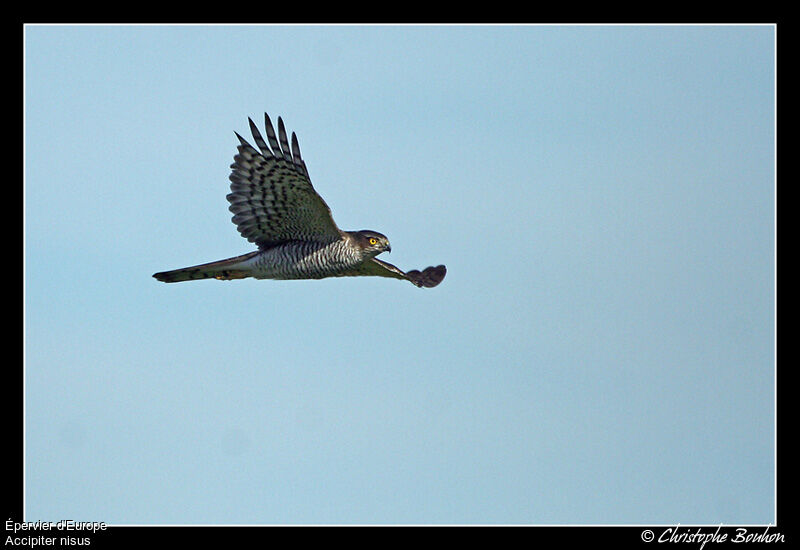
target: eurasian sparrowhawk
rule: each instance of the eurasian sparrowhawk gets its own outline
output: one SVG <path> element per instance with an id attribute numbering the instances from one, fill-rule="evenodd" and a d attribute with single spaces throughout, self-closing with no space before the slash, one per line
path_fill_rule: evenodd
<path id="1" fill-rule="evenodd" d="M 404 272 L 393 265 L 376 258 L 379 253 L 391 251 L 387 236 L 374 231 L 343 231 L 338 228 L 326 203 L 313 187 L 294 132 L 291 137 L 290 147 L 283 121 L 279 116 L 277 136 L 269 117 L 265 112 L 265 124 L 269 147 L 252 119 L 248 119 L 258 151 L 236 132 L 240 143 L 231 168 L 231 193 L 227 195 L 234 222 L 242 236 L 259 246 L 257 251 L 224 260 L 153 274 L 158 281 L 173 282 L 212 278 L 228 280 L 252 277 L 259 279 L 316 279 L 341 276 L 379 276 L 408 280 L 419 287 L 436 287 L 446 275 L 445 265 Z"/>

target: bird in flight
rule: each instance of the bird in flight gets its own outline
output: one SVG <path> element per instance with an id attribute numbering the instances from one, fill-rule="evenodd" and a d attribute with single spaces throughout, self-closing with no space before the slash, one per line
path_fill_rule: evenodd
<path id="1" fill-rule="evenodd" d="M 251 277 L 258 279 L 316 279 L 346 276 L 378 276 L 407 280 L 419 287 L 434 287 L 441 283 L 447 273 L 444 265 L 405 272 L 393 265 L 376 258 L 379 253 L 392 251 L 386 235 L 371 230 L 345 231 L 338 228 L 326 203 L 313 187 L 294 132 L 291 136 L 291 148 L 283 121 L 279 116 L 277 135 L 268 114 L 264 113 L 268 146 L 252 119 L 247 118 L 258 151 L 236 132 L 240 142 L 231 169 L 231 193 L 227 195 L 233 222 L 242 236 L 258 246 L 258 250 L 232 258 L 154 274 L 155 279 L 168 283 L 204 279 L 230 280 Z"/>

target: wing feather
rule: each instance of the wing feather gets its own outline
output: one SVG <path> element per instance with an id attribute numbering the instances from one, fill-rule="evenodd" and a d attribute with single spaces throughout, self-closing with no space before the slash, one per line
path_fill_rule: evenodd
<path id="1" fill-rule="evenodd" d="M 308 172 L 305 163 L 302 158 L 301 155 L 298 141 L 295 133 L 292 131 L 292 155 L 295 165 L 299 167 L 308 178 Z"/>
<path id="2" fill-rule="evenodd" d="M 289 146 L 283 121 L 279 118 L 279 133 L 277 137 L 269 117 L 265 112 L 266 133 L 271 150 L 253 122 L 249 119 L 253 138 L 260 151 L 256 149 L 236 132 L 240 144 L 230 169 L 231 193 L 226 196 L 230 204 L 229 209 L 233 214 L 232 220 L 242 236 L 263 249 L 291 240 L 312 241 L 331 241 L 341 238 L 341 234 L 332 217 L 330 209 L 320 195 L 314 190 L 299 152 L 296 136 L 292 136 L 292 149 Z"/>
<path id="3" fill-rule="evenodd" d="M 264 156 L 267 157 L 274 156 L 272 152 L 267 145 L 262 136 L 256 125 L 251 118 L 248 117 L 249 126 L 255 142 Z"/>
<path id="4" fill-rule="evenodd" d="M 342 274 L 346 276 L 377 276 L 407 280 L 419 287 L 431 288 L 437 286 L 444 278 L 446 274 L 446 266 L 440 265 L 435 267 L 431 266 L 421 271 L 417 270 L 413 270 L 406 272 L 389 263 L 376 258 L 372 258 L 364 263 L 356 269 Z"/>
<path id="5" fill-rule="evenodd" d="M 265 113 L 265 127 L 269 141 L 270 145 L 275 156 L 279 156 L 281 153 L 280 145 L 279 145 L 274 128 L 269 117 L 267 113 Z"/>
<path id="6" fill-rule="evenodd" d="M 278 135 L 280 143 L 282 153 L 285 159 L 290 162 L 293 162 L 288 141 L 286 132 L 284 124 L 281 117 L 278 117 Z"/>

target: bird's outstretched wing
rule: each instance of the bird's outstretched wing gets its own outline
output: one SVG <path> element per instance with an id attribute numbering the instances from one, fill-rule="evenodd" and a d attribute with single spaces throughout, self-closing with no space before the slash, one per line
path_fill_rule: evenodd
<path id="1" fill-rule="evenodd" d="M 419 287 L 431 288 L 437 286 L 445 278 L 446 272 L 446 266 L 440 265 L 435 267 L 431 266 L 421 271 L 415 270 L 404 272 L 395 266 L 389 263 L 373 257 L 354 270 L 343 273 L 344 276 L 377 276 L 408 280 Z"/>
<path id="2" fill-rule="evenodd" d="M 305 163 L 302 159 L 296 135 L 292 132 L 290 148 L 283 120 L 279 117 L 277 135 L 266 112 L 265 123 L 269 147 L 252 119 L 248 119 L 253 138 L 260 152 L 237 133 L 240 143 L 231 168 L 231 193 L 226 196 L 230 204 L 229 209 L 234 215 L 232 220 L 243 237 L 264 249 L 288 241 L 331 241 L 343 237 L 334 221 L 329 207 L 312 186 Z"/>

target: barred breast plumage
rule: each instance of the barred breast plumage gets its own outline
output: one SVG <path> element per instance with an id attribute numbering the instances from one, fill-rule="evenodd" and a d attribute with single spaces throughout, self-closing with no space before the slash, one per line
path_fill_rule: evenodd
<path id="1" fill-rule="evenodd" d="M 302 241 L 292 241 L 278 245 L 263 251 L 249 260 L 252 272 L 251 276 L 257 279 L 318 279 L 338 275 L 359 265 L 363 260 L 360 250 L 350 245 L 347 240 L 340 240 L 327 244 Z"/>

